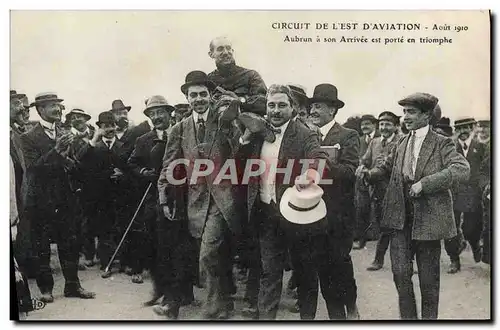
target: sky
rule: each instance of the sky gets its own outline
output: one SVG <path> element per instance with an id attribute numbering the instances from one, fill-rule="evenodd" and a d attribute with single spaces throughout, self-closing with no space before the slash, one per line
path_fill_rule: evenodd
<path id="1" fill-rule="evenodd" d="M 38 92 L 54 91 L 63 99 L 67 110 L 76 107 L 82 108 L 93 116 L 91 123 L 95 123 L 99 113 L 110 109 L 113 100 L 122 99 L 126 105 L 132 106 L 129 116 L 136 123 L 144 120 L 144 100 L 151 95 L 161 94 L 172 104 L 186 102 L 180 88 L 188 72 L 194 70 L 212 71 L 216 66 L 208 54 L 210 39 L 226 34 L 233 42 L 234 56 L 238 65 L 258 71 L 268 86 L 274 83 L 297 83 L 306 87 L 308 96 L 312 95 L 315 86 L 322 83 L 332 83 L 338 88 L 339 98 L 346 103 L 335 118 L 342 123 L 350 116 L 365 114 L 377 115 L 385 109 L 403 115 L 397 101 L 414 92 L 427 92 L 437 96 L 444 115 L 453 119 L 462 117 L 489 118 L 490 108 L 490 83 L 489 18 L 487 12 L 455 11 L 415 12 L 389 11 L 255 11 L 251 12 L 205 11 L 11 11 L 10 88 L 27 94 L 31 102 Z M 413 31 L 332 30 L 332 24 L 341 22 L 374 23 L 419 23 L 429 30 Z M 382 44 L 364 43 L 288 43 L 283 41 L 286 36 L 315 37 L 353 37 L 382 38 Z M 424 36 L 452 38 L 452 44 L 383 44 L 384 38 L 413 37 L 417 39 Z M 309 30 L 288 30 L 272 29 L 272 23 L 310 22 Z M 433 24 L 469 26 L 467 31 L 432 31 Z M 328 22 L 329 30 L 315 31 L 316 22 Z M 32 119 L 38 118 L 33 109 Z"/>

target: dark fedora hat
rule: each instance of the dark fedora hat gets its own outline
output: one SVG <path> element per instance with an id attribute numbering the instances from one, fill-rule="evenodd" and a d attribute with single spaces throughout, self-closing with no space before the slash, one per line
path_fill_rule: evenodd
<path id="1" fill-rule="evenodd" d="M 334 85 L 330 84 L 320 84 L 315 87 L 312 98 L 309 99 L 309 103 L 321 102 L 325 102 L 330 103 L 337 107 L 339 109 L 345 106 L 344 102 L 338 99 L 338 90 Z"/>
<path id="2" fill-rule="evenodd" d="M 185 79 L 185 83 L 181 86 L 181 89 L 182 93 L 186 95 L 189 87 L 195 85 L 202 85 L 206 86 L 209 90 L 211 93 L 216 87 L 215 83 L 209 80 L 207 74 L 202 71 L 196 70 L 197 71 L 192 71 L 187 74 Z"/>
<path id="3" fill-rule="evenodd" d="M 401 106 L 412 106 L 417 108 L 424 112 L 433 112 L 436 107 L 438 103 L 439 99 L 433 95 L 426 93 L 417 92 L 406 97 L 397 103 Z"/>
<path id="4" fill-rule="evenodd" d="M 57 94 L 52 92 L 42 92 L 44 93 L 40 93 L 35 96 L 35 101 L 29 105 L 31 107 L 46 103 L 47 102 L 61 102 L 64 100 L 59 98 L 58 98 Z"/>
<path id="5" fill-rule="evenodd" d="M 125 106 L 122 100 L 121 99 L 117 99 L 112 102 L 112 107 L 110 111 L 115 111 L 122 110 L 126 109 L 124 110 L 130 111 L 131 107 L 132 106 Z"/>
<path id="6" fill-rule="evenodd" d="M 441 130 L 444 134 L 445 136 L 450 137 L 453 135 L 453 130 L 451 126 L 450 125 L 450 119 L 446 117 L 443 117 L 438 120 L 438 121 L 434 126 L 435 130 Z"/>
<path id="7" fill-rule="evenodd" d="M 102 124 L 108 124 L 115 123 L 115 119 L 113 114 L 109 111 L 105 111 L 105 112 L 100 113 L 98 117 L 98 121 L 96 123 L 97 126 L 99 126 Z"/>
<path id="8" fill-rule="evenodd" d="M 476 123 L 476 121 L 474 118 L 470 117 L 464 117 L 466 118 L 462 118 L 455 120 L 454 125 L 456 127 L 468 125 L 472 125 Z"/>
<path id="9" fill-rule="evenodd" d="M 289 84 L 288 86 L 292 92 L 293 97 L 297 100 L 297 102 L 301 105 L 307 106 L 309 102 L 309 99 L 307 95 L 305 87 L 302 86 L 297 84 Z"/>
<path id="10" fill-rule="evenodd" d="M 173 110 L 174 112 L 176 108 L 169 104 L 165 97 L 164 97 L 160 95 L 155 95 L 147 99 L 146 103 L 146 107 L 144 111 L 143 112 L 146 116 L 150 116 L 148 114 L 151 109 L 158 108 L 163 108 L 167 110 L 170 114 Z"/>
<path id="11" fill-rule="evenodd" d="M 85 117 L 86 122 L 87 121 L 91 119 L 91 116 L 83 110 L 79 108 L 73 108 L 70 112 L 65 115 L 66 122 L 68 122 L 74 114 L 79 114 Z"/>

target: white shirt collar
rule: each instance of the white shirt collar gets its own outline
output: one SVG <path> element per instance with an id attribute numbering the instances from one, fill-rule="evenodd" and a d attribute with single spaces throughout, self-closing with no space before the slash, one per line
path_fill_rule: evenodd
<path id="1" fill-rule="evenodd" d="M 193 113 L 193 117 L 195 124 L 197 123 L 199 118 L 202 118 L 206 124 L 208 116 L 210 109 L 204 112 L 204 113 L 200 115 L 200 114 L 194 111 L 191 113 Z"/>
<path id="2" fill-rule="evenodd" d="M 71 128 L 71 133 L 75 135 L 75 136 L 90 135 L 90 131 L 88 127 L 87 127 L 85 131 L 83 132 L 78 131 L 76 128 L 72 127 Z"/>
<path id="3" fill-rule="evenodd" d="M 147 122 L 149 125 L 151 131 L 155 129 L 153 123 L 152 124 L 151 120 L 147 120 Z"/>
<path id="4" fill-rule="evenodd" d="M 415 135 L 416 139 L 417 138 L 425 137 L 429 131 L 430 126 L 428 125 L 427 125 L 423 127 L 413 131 Z"/>
<path id="5" fill-rule="evenodd" d="M 280 136 L 278 135 L 283 135 L 287 128 L 291 120 L 288 121 L 282 125 L 278 127 L 275 127 L 272 125 L 274 128 L 282 130 L 281 131 L 281 133 L 278 133 L 275 135 Z"/>
<path id="6" fill-rule="evenodd" d="M 320 130 L 321 135 L 322 133 L 323 139 L 324 139 L 328 133 L 335 124 L 336 122 L 334 118 L 333 120 L 329 122 L 323 126 L 319 128 Z"/>
<path id="7" fill-rule="evenodd" d="M 390 143 L 395 138 L 396 134 L 397 133 L 393 133 L 390 137 L 386 139 L 386 142 Z M 383 136 L 382 139 L 384 139 Z"/>
<path id="8" fill-rule="evenodd" d="M 370 138 L 373 139 L 376 132 L 376 130 L 373 131 L 373 132 L 369 134 Z"/>
<path id="9" fill-rule="evenodd" d="M 107 141 L 111 141 L 111 147 L 113 146 L 116 140 L 116 136 L 114 136 L 114 137 L 110 139 L 105 137 L 102 137 L 102 141 L 106 144 Z"/>
<path id="10" fill-rule="evenodd" d="M 39 121 L 43 128 L 51 130 L 55 129 L 55 122 L 51 123 L 48 122 L 42 119 L 39 120 L 41 121 Z"/>
<path id="11" fill-rule="evenodd" d="M 463 141 L 459 139 L 459 141 L 462 147 L 464 146 L 464 144 L 468 146 L 466 147 L 470 147 L 473 137 L 473 134 L 470 134 L 469 138 L 464 141 Z"/>
<path id="12" fill-rule="evenodd" d="M 160 140 L 164 138 L 163 137 L 165 133 L 165 131 L 163 130 L 156 129 L 156 131 L 157 135 Z"/>

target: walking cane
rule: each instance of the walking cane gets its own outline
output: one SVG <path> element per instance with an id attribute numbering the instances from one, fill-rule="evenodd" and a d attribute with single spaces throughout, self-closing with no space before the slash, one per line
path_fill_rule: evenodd
<path id="1" fill-rule="evenodd" d="M 132 218 L 117 247 L 114 253 L 105 269 L 105 272 L 108 272 L 111 265 L 115 258 L 125 239 L 137 215 L 144 202 L 145 199 L 149 191 L 152 186 L 152 183 L 150 182 L 138 206 Z"/>

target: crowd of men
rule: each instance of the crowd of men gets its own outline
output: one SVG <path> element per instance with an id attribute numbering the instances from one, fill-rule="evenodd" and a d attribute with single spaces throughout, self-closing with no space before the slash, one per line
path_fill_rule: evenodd
<path id="1" fill-rule="evenodd" d="M 91 116 L 82 109 L 69 109 L 63 122 L 63 100 L 54 93 L 39 93 L 31 104 L 26 95 L 10 90 L 12 180 L 15 190 L 10 199 L 16 201 L 11 217 L 17 283 L 27 283 L 26 277 L 35 278 L 44 303 L 52 303 L 54 282 L 50 265 L 51 243 L 56 243 L 65 284 L 64 296 L 93 300 L 97 295 L 83 288 L 77 272 L 99 264 L 102 278 L 109 278 L 115 270 L 130 275 L 132 283 L 143 283 L 143 271 L 149 270 L 153 283 L 152 298 L 144 304 L 170 319 L 177 319 L 180 307 L 192 304 L 200 307 L 193 293 L 193 286 L 203 287 L 208 293 L 201 310 L 205 319 L 228 319 L 234 310 L 235 271 L 246 279 L 244 315 L 254 319 L 275 320 L 282 293 L 284 270 L 292 270 L 292 278 L 285 288 L 298 300 L 294 310 L 303 319 L 315 319 L 319 289 L 325 299 L 330 319 L 358 319 L 357 290 L 350 249 L 364 249 L 369 239 L 378 239 L 374 262 L 367 269 L 375 272 L 383 267 L 386 252 L 389 248 L 401 319 L 418 319 L 412 279 L 415 258 L 422 296 L 422 319 L 438 318 L 441 239 L 450 258 L 449 274 L 461 271 L 460 256 L 468 241 L 476 262 L 490 263 L 490 125 L 488 120 L 458 119 L 451 128 L 449 118 L 442 117 L 437 97 L 427 93 L 416 93 L 399 100 L 404 120 L 391 111 L 381 111 L 379 116 L 365 115 L 361 117 L 361 134 L 338 123 L 335 118 L 344 105 L 334 84 L 319 83 L 310 98 L 301 84 L 267 86 L 257 72 L 236 65 L 230 40 L 216 37 L 208 47 L 217 68 L 208 75 L 201 71 L 190 71 L 180 88 L 188 103 L 172 106 L 163 95 L 150 96 L 145 102 L 143 113 L 149 120 L 132 127 L 127 117 L 132 108 L 119 99 L 112 102 L 110 109 L 99 114 L 95 127 L 90 124 Z M 211 160 L 218 170 L 230 158 L 241 164 L 251 159 L 275 163 L 279 171 L 261 174 L 247 183 L 215 182 L 217 173 L 200 176 L 192 166 L 170 166 L 181 160 Z M 322 202 L 301 209 L 291 201 L 311 191 L 321 191 Z M 27 284 L 17 288 L 20 312 L 29 311 Z M 299 219 L 312 219 L 321 206 L 327 210 L 320 220 L 300 225 L 290 221 L 292 213 Z M 288 167 L 289 160 L 311 159 L 305 168 Z M 28 130 L 30 111 L 34 107 L 41 119 Z M 316 176 L 332 179 L 332 185 L 316 181 Z M 171 179 L 187 178 L 183 184 L 173 184 Z M 281 206 L 285 198 L 290 208 L 286 213 Z"/>

